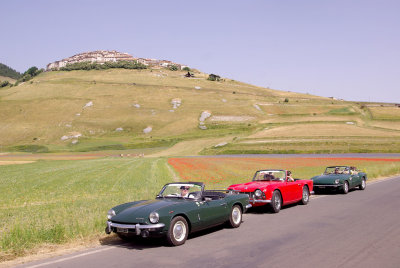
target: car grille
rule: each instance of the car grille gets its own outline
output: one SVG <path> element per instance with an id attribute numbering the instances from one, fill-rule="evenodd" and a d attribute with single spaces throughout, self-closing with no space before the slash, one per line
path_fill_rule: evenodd
<path id="1" fill-rule="evenodd" d="M 254 192 L 239 192 L 242 194 L 247 194 L 251 200 L 252 199 L 254 198 L 253 193 Z"/>

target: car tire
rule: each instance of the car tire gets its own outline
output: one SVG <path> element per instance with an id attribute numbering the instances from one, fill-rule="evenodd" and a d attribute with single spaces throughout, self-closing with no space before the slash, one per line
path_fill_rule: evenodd
<path id="1" fill-rule="evenodd" d="M 301 198 L 300 204 L 305 205 L 307 205 L 310 199 L 310 195 L 309 190 L 307 185 L 306 184 L 303 188 L 302 193 L 302 200 Z"/>
<path id="2" fill-rule="evenodd" d="M 271 204 L 272 212 L 274 213 L 278 213 L 280 211 L 282 204 L 282 200 L 280 192 L 277 190 L 276 189 L 273 193 L 271 200 Z"/>
<path id="3" fill-rule="evenodd" d="M 189 231 L 188 224 L 185 218 L 181 216 L 176 216 L 178 217 L 173 218 L 170 224 L 170 225 L 169 229 L 167 233 L 167 242 L 172 246 L 177 246 L 181 245 L 185 243 L 187 239 Z"/>
<path id="4" fill-rule="evenodd" d="M 342 192 L 342 194 L 347 194 L 349 190 L 349 184 L 346 180 L 343 185 Z"/>
<path id="5" fill-rule="evenodd" d="M 238 205 L 234 205 L 231 210 L 231 211 L 229 219 L 229 226 L 233 228 L 237 228 L 241 225 L 242 219 L 242 210 L 240 206 Z"/>
<path id="6" fill-rule="evenodd" d="M 361 184 L 359 186 L 359 190 L 365 190 L 366 186 L 366 179 L 363 177 L 361 181 Z"/>

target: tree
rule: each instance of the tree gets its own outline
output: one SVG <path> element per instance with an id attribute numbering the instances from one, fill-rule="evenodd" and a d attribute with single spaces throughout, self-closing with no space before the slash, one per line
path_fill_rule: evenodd
<path id="1" fill-rule="evenodd" d="M 211 74 L 210 74 L 208 78 L 207 79 L 207 80 L 214 81 L 220 81 L 220 76 L 219 75 Z"/>
<path id="2" fill-rule="evenodd" d="M 177 71 L 178 70 L 178 66 L 174 65 L 173 65 L 169 67 L 169 70 L 173 71 Z"/>

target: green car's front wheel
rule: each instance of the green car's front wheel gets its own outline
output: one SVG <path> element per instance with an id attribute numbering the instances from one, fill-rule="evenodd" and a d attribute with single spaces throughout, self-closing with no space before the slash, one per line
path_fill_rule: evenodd
<path id="1" fill-rule="evenodd" d="M 349 184 L 346 180 L 343 185 L 342 192 L 343 194 L 347 194 L 349 190 Z"/>
<path id="2" fill-rule="evenodd" d="M 360 191 L 361 190 L 365 190 L 366 186 L 366 182 L 365 178 L 362 178 L 361 184 L 359 186 Z"/>
<path id="3" fill-rule="evenodd" d="M 239 205 L 236 205 L 232 207 L 229 220 L 229 224 L 232 228 L 236 228 L 240 226 L 242 221 L 242 211 Z"/>
<path id="4" fill-rule="evenodd" d="M 172 246 L 177 246 L 181 245 L 185 243 L 188 236 L 189 231 L 188 224 L 185 218 L 180 216 L 176 216 L 178 217 L 173 218 L 170 225 L 167 235 L 167 242 Z"/>

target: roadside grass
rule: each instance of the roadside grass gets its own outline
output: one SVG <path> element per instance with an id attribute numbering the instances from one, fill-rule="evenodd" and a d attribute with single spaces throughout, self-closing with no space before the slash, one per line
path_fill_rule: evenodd
<path id="1" fill-rule="evenodd" d="M 163 184 L 173 181 L 174 176 L 163 158 L 151 159 L 137 158 L 133 159 L 103 158 L 104 159 L 69 161 L 50 161 L 40 160 L 32 164 L 0 166 L 0 219 L 0 262 L 34 252 L 43 244 L 60 244 L 93 236 L 102 237 L 104 230 L 107 210 L 116 205 L 129 201 L 153 198 L 158 192 Z"/>

